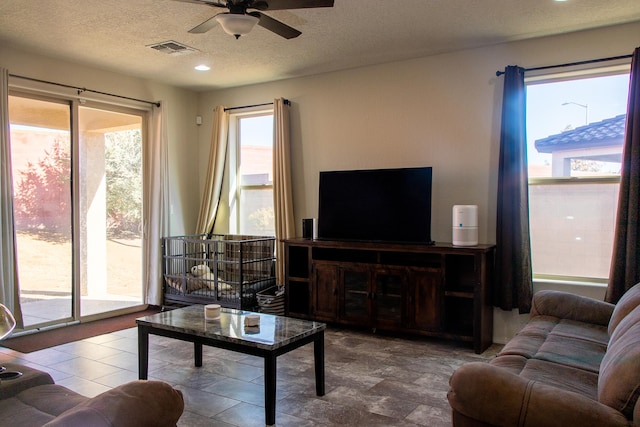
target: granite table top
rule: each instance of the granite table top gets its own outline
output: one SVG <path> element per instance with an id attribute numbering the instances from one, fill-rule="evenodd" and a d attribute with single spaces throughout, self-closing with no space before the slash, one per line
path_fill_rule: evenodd
<path id="1" fill-rule="evenodd" d="M 187 307 L 166 311 L 136 319 L 137 324 L 165 330 L 218 340 L 266 350 L 275 350 L 288 344 L 325 330 L 326 326 L 324 323 L 268 314 L 228 308 L 221 308 L 221 313 L 219 319 L 206 319 L 204 315 L 204 305 L 193 305 Z M 244 318 L 250 314 L 258 314 L 260 318 L 259 327 L 244 327 Z"/>

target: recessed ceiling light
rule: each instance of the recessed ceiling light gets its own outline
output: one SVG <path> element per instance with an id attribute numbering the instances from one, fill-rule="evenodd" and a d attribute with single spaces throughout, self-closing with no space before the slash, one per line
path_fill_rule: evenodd
<path id="1" fill-rule="evenodd" d="M 206 65 L 203 64 L 195 66 L 197 67 L 194 68 L 199 71 L 209 71 L 210 69 L 210 67 Z"/>

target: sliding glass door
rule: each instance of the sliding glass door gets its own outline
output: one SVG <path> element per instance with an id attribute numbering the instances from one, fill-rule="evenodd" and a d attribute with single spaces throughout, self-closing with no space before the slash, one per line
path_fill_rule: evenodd
<path id="1" fill-rule="evenodd" d="M 78 231 L 77 235 L 80 252 L 80 297 L 81 317 L 141 304 L 142 299 L 142 152 L 142 116 L 90 107 L 80 106 L 79 111 L 79 176 Z"/>
<path id="2" fill-rule="evenodd" d="M 73 270 L 71 171 L 71 105 L 65 102 L 9 96 L 11 150 L 14 192 L 14 211 L 16 227 L 18 270 L 20 286 L 20 298 L 25 326 L 63 322 L 73 319 L 72 294 Z"/>
<path id="3" fill-rule="evenodd" d="M 14 207 L 17 227 L 18 275 L 20 283 L 20 298 L 26 329 L 98 316 L 142 305 L 142 180 L 143 112 L 53 99 L 36 98 L 23 95 L 11 95 L 9 100 L 14 191 Z"/>

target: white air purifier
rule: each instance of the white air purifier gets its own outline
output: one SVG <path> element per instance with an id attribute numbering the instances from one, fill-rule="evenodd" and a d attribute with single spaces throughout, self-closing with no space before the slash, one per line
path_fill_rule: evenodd
<path id="1" fill-rule="evenodd" d="M 454 205 L 452 212 L 452 244 L 455 246 L 474 246 L 478 245 L 478 209 L 477 205 Z"/>

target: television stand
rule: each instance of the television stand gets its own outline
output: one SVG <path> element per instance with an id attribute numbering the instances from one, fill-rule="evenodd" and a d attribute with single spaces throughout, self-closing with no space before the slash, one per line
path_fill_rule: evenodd
<path id="1" fill-rule="evenodd" d="M 457 340 L 472 343 L 475 353 L 481 353 L 491 345 L 493 332 L 493 310 L 491 299 L 495 245 L 479 245 L 471 247 L 455 247 L 448 243 L 437 243 L 433 245 L 301 239 L 285 239 L 285 260 L 286 312 L 289 316 L 340 324 Z"/>

